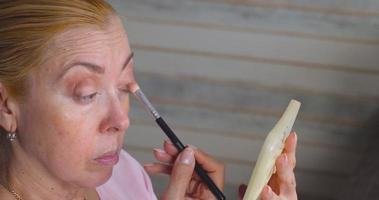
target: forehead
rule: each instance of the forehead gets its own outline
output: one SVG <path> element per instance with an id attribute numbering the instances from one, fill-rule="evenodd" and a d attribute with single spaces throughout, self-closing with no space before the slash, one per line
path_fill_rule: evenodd
<path id="1" fill-rule="evenodd" d="M 78 27 L 69 29 L 62 33 L 56 36 L 52 42 L 49 46 L 49 50 L 48 54 L 68 54 L 79 53 L 88 50 L 92 52 L 101 51 L 103 52 L 106 48 L 118 50 L 123 49 L 129 50 L 129 46 L 126 34 L 121 24 L 115 23 L 104 28 L 100 28 L 95 26 L 82 27 Z"/>
<path id="2" fill-rule="evenodd" d="M 37 76 L 36 79 L 43 79 L 49 77 L 55 80 L 55 75 L 60 73 L 65 68 L 63 67 L 70 64 L 70 63 L 83 61 L 92 63 L 106 68 L 112 66 L 120 66 L 124 64 L 126 58 L 131 52 L 126 33 L 119 19 L 113 19 L 108 22 L 107 26 L 104 27 L 94 26 L 72 27 L 59 34 L 51 41 L 45 54 L 43 64 L 33 73 L 32 77 Z"/>

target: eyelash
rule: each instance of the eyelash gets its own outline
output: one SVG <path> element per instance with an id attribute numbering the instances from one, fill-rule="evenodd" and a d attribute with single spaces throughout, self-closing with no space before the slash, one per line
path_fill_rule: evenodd
<path id="1" fill-rule="evenodd" d="M 78 100 L 82 103 L 84 104 L 88 104 L 88 103 L 92 102 L 97 95 L 100 95 L 100 93 L 96 92 L 93 93 L 88 95 L 82 96 L 77 96 Z M 130 90 L 128 89 L 119 89 L 123 92 L 121 93 L 125 93 L 126 95 L 130 94 Z"/>
<path id="2" fill-rule="evenodd" d="M 84 104 L 86 104 L 92 102 L 95 97 L 96 96 L 100 93 L 96 92 L 89 95 L 81 96 L 79 96 L 77 97 L 80 102 Z"/>
<path id="3" fill-rule="evenodd" d="M 123 93 L 128 94 L 132 93 L 131 92 L 129 89 L 120 89 Z"/>

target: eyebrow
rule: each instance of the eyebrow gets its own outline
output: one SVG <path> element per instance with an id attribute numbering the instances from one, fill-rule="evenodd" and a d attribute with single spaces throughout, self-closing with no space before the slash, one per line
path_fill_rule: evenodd
<path id="1" fill-rule="evenodd" d="M 104 74 L 105 70 L 104 68 L 96 64 L 91 63 L 87 62 L 83 62 L 82 61 L 78 62 L 75 62 L 65 67 L 65 68 L 61 74 L 59 75 L 58 79 L 62 78 L 67 71 L 72 68 L 76 66 L 82 66 L 86 68 L 95 73 L 100 74 Z M 134 56 L 134 52 L 131 52 L 127 58 L 121 70 L 122 71 L 127 67 L 131 60 Z"/>

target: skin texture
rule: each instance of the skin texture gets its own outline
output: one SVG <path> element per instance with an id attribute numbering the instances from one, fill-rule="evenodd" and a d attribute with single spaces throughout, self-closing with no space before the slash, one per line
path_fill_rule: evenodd
<path id="1" fill-rule="evenodd" d="M 129 97 L 127 86 L 134 79 L 132 72 L 133 64 L 132 60 L 125 65 L 131 53 L 127 37 L 118 17 L 111 17 L 108 26 L 102 29 L 95 27 L 72 28 L 57 36 L 50 46 L 45 62 L 36 70 L 32 71 L 27 80 L 28 90 L 25 101 L 18 103 L 7 95 L 4 89 L 2 95 L 2 108 L 8 110 L 8 115 L 3 114 L 2 126 L 10 131 L 16 130 L 18 139 L 12 143 L 12 149 L 9 186 L 30 199 L 79 199 L 96 196 L 93 188 L 105 182 L 111 175 L 113 164 L 102 164 L 95 160 L 105 154 L 110 152 L 117 155 L 122 147 L 125 132 L 129 125 Z M 84 62 L 99 66 L 102 70 L 94 70 L 86 64 L 71 65 L 80 62 Z M 72 67 L 66 70 L 68 66 Z"/>
<path id="2" fill-rule="evenodd" d="M 109 152 L 118 154 L 123 144 L 125 132 L 129 125 L 129 86 L 134 82 L 132 53 L 130 49 L 127 37 L 119 18 L 112 16 L 109 21 L 109 25 L 102 29 L 95 27 L 72 28 L 57 36 L 50 46 L 44 63 L 36 70 L 31 72 L 27 79 L 28 91 L 24 102 L 16 102 L 7 92 L 5 87 L 0 83 L 0 98 L 1 102 L 0 125 L 8 132 L 17 131 L 17 139 L 11 143 L 12 149 L 11 160 L 9 172 L 10 178 L 7 186 L 29 200 L 42 199 L 98 199 L 95 187 L 102 184 L 110 177 L 114 163 L 107 165 L 99 163 L 95 159 Z M 170 200 L 183 199 L 185 190 L 191 186 L 190 182 L 193 172 L 195 157 L 204 164 L 204 168 L 209 170 L 222 188 L 223 182 L 223 165 L 217 162 L 208 156 L 191 151 L 178 157 L 178 151 L 173 151 L 173 156 L 180 158 L 174 165 L 174 169 L 171 175 L 171 180 L 163 199 Z M 14 199 L 11 195 L 2 187 L 0 193 L 0 199 Z M 209 194 L 206 188 L 202 188 L 202 194 Z"/>
<path id="3" fill-rule="evenodd" d="M 224 184 L 224 175 L 225 169 L 224 165 L 211 157 L 201 150 L 191 145 L 186 149 L 194 153 L 189 154 L 187 150 L 178 155 L 178 152 L 174 145 L 168 140 L 166 140 L 163 145 L 163 149 L 154 149 L 154 155 L 158 162 L 158 163 L 144 164 L 146 171 L 152 175 L 159 174 L 167 174 L 171 176 L 170 182 L 166 191 L 160 199 L 167 200 L 183 199 L 188 200 L 204 200 L 215 199 L 213 195 L 201 181 L 193 172 L 194 166 L 194 158 L 208 173 L 217 186 L 223 190 Z M 276 161 L 276 165 L 277 171 L 271 178 L 268 185 L 264 189 L 262 192 L 262 200 L 297 200 L 296 183 L 294 171 L 296 164 L 296 156 L 297 136 L 295 132 L 292 132 L 287 139 L 285 143 L 285 147 L 282 153 Z M 246 185 L 240 185 L 237 198 L 242 200 L 247 187 Z M 184 154 L 186 151 L 187 160 L 191 160 L 193 161 L 186 164 L 180 162 Z M 230 198 L 234 197 L 226 197 Z"/>
<path id="4" fill-rule="evenodd" d="M 292 132 L 289 136 L 286 141 L 284 150 L 282 154 L 278 158 L 275 165 L 277 170 L 272 176 L 268 184 L 264 188 L 261 195 L 262 200 L 297 200 L 296 181 L 294 171 L 296 164 L 296 156 L 297 136 L 295 132 Z M 246 185 L 241 185 L 239 188 L 239 199 L 242 200 L 247 187 Z"/>
<path id="5" fill-rule="evenodd" d="M 127 36 L 118 17 L 112 16 L 105 28 L 91 27 L 71 28 L 57 36 L 49 47 L 45 62 L 35 70 L 30 73 L 27 79 L 28 90 L 24 101 L 18 102 L 9 95 L 4 85 L 0 83 L 0 125 L 5 131 L 17 133 L 17 139 L 11 143 L 12 150 L 9 173 L 8 187 L 13 189 L 22 196 L 29 200 L 46 199 L 78 199 L 94 200 L 98 198 L 95 188 L 109 179 L 114 163 L 108 164 L 101 163 L 96 159 L 110 152 L 117 157 L 124 141 L 124 136 L 129 124 L 129 95 L 128 85 L 134 82 L 133 67 L 133 59 L 130 59 L 131 53 Z M 193 172 L 196 159 L 220 188 L 224 186 L 224 165 L 197 148 L 188 148 L 180 154 L 170 142 L 165 142 L 164 148 L 161 153 L 153 152 L 160 163 L 145 165 L 145 169 L 151 174 L 164 173 L 170 174 L 170 182 L 161 199 L 166 200 L 199 199 L 213 199 L 211 193 Z M 15 199 L 2 187 L 0 193 L 0 199 Z"/>
<path id="6" fill-rule="evenodd" d="M 161 199 L 166 200 L 176 200 L 181 199 L 196 200 L 211 200 L 215 199 L 212 193 L 208 189 L 208 188 L 194 172 L 195 160 L 202 166 L 205 171 L 207 171 L 209 176 L 219 188 L 223 191 L 224 187 L 224 177 L 225 169 L 224 165 L 196 147 L 189 145 L 182 153 L 178 154 L 178 151 L 174 145 L 168 140 L 166 140 L 163 145 L 163 149 L 154 149 L 154 156 L 160 163 L 152 163 L 144 165 L 146 171 L 151 175 L 160 174 L 167 174 L 171 176 L 170 181 L 165 193 L 162 195 Z"/>

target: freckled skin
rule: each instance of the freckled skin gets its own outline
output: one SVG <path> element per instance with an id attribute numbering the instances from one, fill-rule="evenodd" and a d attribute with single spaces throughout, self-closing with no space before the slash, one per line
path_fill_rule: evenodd
<path id="1" fill-rule="evenodd" d="M 18 139 L 12 144 L 13 152 L 11 163 L 11 183 L 24 190 L 34 186 L 37 191 L 41 187 L 65 197 L 76 195 L 81 188 L 93 188 L 103 183 L 110 177 L 113 167 L 100 164 L 94 160 L 108 151 L 121 150 L 125 132 L 129 125 L 129 96 L 124 91 L 127 84 L 134 80 L 132 62 L 121 72 L 123 66 L 127 57 L 131 52 L 126 34 L 118 18 L 113 17 L 105 28 L 91 27 L 73 28 L 57 36 L 50 46 L 44 63 L 36 70 L 31 73 L 27 81 L 29 87 L 25 101 L 18 105 L 17 118 L 17 131 Z M 76 66 L 69 69 L 59 80 L 58 78 L 66 64 L 79 61 L 93 63 L 106 69 L 103 74 L 97 74 L 82 66 Z M 80 95 L 85 96 L 93 93 L 97 93 L 91 101 L 78 100 Z M 12 174 L 20 171 L 25 172 L 25 177 L 15 176 L 12 180 Z M 24 187 L 31 180 L 37 181 L 30 186 Z M 44 191 L 46 197 L 50 194 Z"/>

